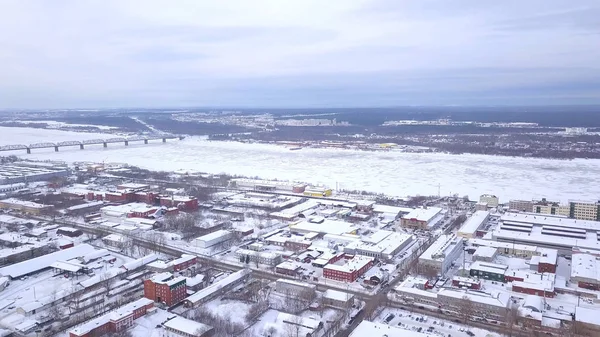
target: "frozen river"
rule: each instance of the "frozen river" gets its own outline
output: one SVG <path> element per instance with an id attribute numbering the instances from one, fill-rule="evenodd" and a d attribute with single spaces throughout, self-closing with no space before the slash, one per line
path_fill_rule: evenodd
<path id="1" fill-rule="evenodd" d="M 91 146 L 82 151 L 75 147 L 62 149 L 56 154 L 53 149 L 36 149 L 28 156 L 23 151 L 14 153 L 30 159 L 50 160 L 110 162 L 126 163 L 150 169 L 171 171 L 186 170 L 213 173 L 224 173 L 301 181 L 349 189 L 365 190 L 399 196 L 412 195 L 430 195 L 438 193 L 438 183 L 442 195 L 457 193 L 461 196 L 467 195 L 476 200 L 480 194 L 489 193 L 498 195 L 503 203 L 513 199 L 547 198 L 552 200 L 585 199 L 595 200 L 600 198 L 600 160 L 575 160 L 569 161 L 504 157 L 477 155 L 417 154 L 394 152 L 371 152 L 331 149 L 305 149 L 294 151 L 279 146 L 263 144 L 245 144 L 230 142 L 211 142 L 198 137 L 189 137 L 182 141 L 171 141 L 164 144 L 134 145 L 110 144 L 106 150 L 99 146 Z M 18 143 L 25 144 L 46 141 L 78 140 L 105 137 L 105 135 L 19 128 L 0 128 L 0 145 Z"/>

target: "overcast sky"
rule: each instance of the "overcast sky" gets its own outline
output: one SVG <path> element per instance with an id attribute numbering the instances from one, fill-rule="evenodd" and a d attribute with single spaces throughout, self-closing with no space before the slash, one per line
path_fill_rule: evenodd
<path id="1" fill-rule="evenodd" d="M 441 105 L 595 104 L 600 103 L 600 0 L 413 0 L 269 0 L 224 1 L 86 0 L 1 0 L 0 5 L 0 108 L 31 108 L 211 106 L 220 107 L 344 107 L 367 106 Z"/>

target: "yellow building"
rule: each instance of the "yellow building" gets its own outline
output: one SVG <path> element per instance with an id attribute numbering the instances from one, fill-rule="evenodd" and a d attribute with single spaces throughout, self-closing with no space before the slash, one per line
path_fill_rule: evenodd
<path id="1" fill-rule="evenodd" d="M 7 198 L 9 199 L 0 200 L 0 209 L 6 209 L 17 210 L 26 213 L 34 214 L 36 215 L 48 212 L 53 209 L 53 205 L 46 205 L 33 202 L 29 201 L 26 201 L 14 198 Z"/>
<path id="2" fill-rule="evenodd" d="M 574 201 L 569 201 L 568 212 L 569 210 L 568 216 L 571 218 L 583 220 L 591 220 L 600 221 L 600 206 L 599 202 Z"/>
<path id="3" fill-rule="evenodd" d="M 306 196 L 315 197 L 328 197 L 332 195 L 332 191 L 331 189 L 323 188 L 310 188 L 312 189 L 307 189 L 302 193 Z"/>
<path id="4" fill-rule="evenodd" d="M 569 209 L 570 209 L 568 205 L 562 205 L 556 202 L 547 201 L 545 198 L 540 201 L 534 202 L 532 208 L 533 206 L 532 212 L 541 214 L 556 215 L 562 216 L 569 217 Z"/>

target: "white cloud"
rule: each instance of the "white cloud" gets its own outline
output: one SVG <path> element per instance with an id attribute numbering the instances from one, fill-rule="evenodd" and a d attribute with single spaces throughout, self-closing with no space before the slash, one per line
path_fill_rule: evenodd
<path id="1" fill-rule="evenodd" d="M 0 3 L 0 104 L 9 107 L 236 105 L 274 106 L 337 105 L 393 104 L 443 102 L 450 89 L 461 89 L 461 101 L 447 104 L 467 104 L 471 102 L 497 103 L 502 90 L 512 89 L 511 95 L 519 95 L 517 88 L 538 89 L 536 105 L 549 95 L 564 97 L 548 90 L 546 86 L 563 87 L 575 98 L 566 103 L 592 103 L 600 84 L 589 77 L 599 74 L 600 44 L 600 6 L 594 1 L 567 2 L 558 0 L 506 1 L 384 0 L 362 1 L 333 0 L 177 1 L 79 1 L 7 0 Z M 363 89 L 369 95 L 356 95 L 362 83 L 377 83 L 376 87 L 402 89 L 397 91 Z M 313 101 L 298 88 L 307 92 L 323 90 Z M 467 75 L 458 79 L 456 74 L 477 70 L 477 76 Z M 419 82 L 419 88 L 410 88 L 409 82 Z"/>

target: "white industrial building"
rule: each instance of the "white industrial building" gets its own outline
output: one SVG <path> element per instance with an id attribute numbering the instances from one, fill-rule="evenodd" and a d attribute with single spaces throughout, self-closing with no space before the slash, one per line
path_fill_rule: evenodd
<path id="1" fill-rule="evenodd" d="M 441 235 L 428 249 L 419 256 L 419 270 L 422 271 L 422 268 L 431 268 L 441 275 L 445 274 L 451 266 L 452 262 L 458 258 L 463 251 L 463 239 L 455 236 L 456 235 Z"/>
<path id="2" fill-rule="evenodd" d="M 239 188 L 250 189 L 258 191 L 277 191 L 299 193 L 303 193 L 306 187 L 306 184 L 291 182 L 281 181 L 263 180 L 257 179 L 237 178 L 231 180 L 230 183 L 231 185 Z"/>
<path id="3" fill-rule="evenodd" d="M 232 237 L 232 232 L 225 230 L 219 230 L 214 232 L 201 236 L 191 241 L 191 245 L 198 248 L 208 248 L 223 242 L 229 241 Z"/>
<path id="4" fill-rule="evenodd" d="M 467 239 L 476 237 L 477 232 L 486 222 L 489 219 L 490 213 L 489 211 L 476 211 L 472 216 L 468 218 L 458 231 L 457 236 Z"/>
<path id="5" fill-rule="evenodd" d="M 58 167 L 54 164 L 49 165 L 34 165 L 34 163 L 23 162 L 21 163 L 18 162 L 13 164 L 1 165 L 0 168 L 0 185 L 5 185 L 19 183 L 32 182 L 52 179 L 58 177 L 65 177 L 69 175 L 69 171 L 67 167 Z M 46 163 L 38 163 L 42 164 Z"/>
<path id="6" fill-rule="evenodd" d="M 274 266 L 280 263 L 282 259 L 280 255 L 273 252 L 260 252 L 247 249 L 238 249 L 235 253 L 236 258 L 237 258 L 241 261 L 245 261 L 246 258 L 248 258 L 249 263 L 256 263 L 263 264 L 271 266 Z"/>
<path id="7" fill-rule="evenodd" d="M 387 259 L 392 257 L 413 242 L 414 238 L 413 235 L 402 233 L 383 230 L 379 230 L 368 237 L 361 240 L 356 240 L 349 243 L 344 248 L 344 252 L 350 255 L 364 255 L 380 259 L 382 258 Z"/>
<path id="8" fill-rule="evenodd" d="M 307 283 L 284 279 L 278 279 L 276 282 L 275 290 L 280 293 L 285 294 L 300 294 L 309 293 L 314 295 L 316 289 L 316 285 Z"/>

